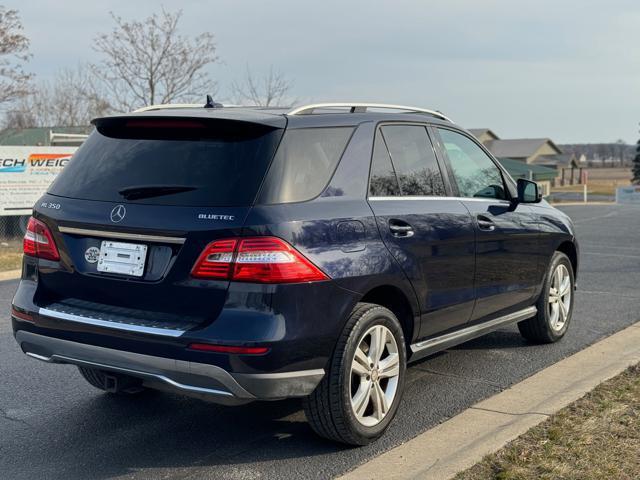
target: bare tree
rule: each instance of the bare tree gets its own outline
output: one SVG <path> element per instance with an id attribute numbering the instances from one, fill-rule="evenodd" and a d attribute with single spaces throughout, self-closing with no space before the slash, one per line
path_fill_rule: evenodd
<path id="1" fill-rule="evenodd" d="M 255 77 L 247 65 L 245 76 L 241 82 L 234 81 L 231 88 L 235 103 L 246 105 L 259 106 L 270 106 L 281 105 L 284 100 L 288 103 L 295 103 L 288 95 L 292 87 L 292 83 L 280 72 L 276 70 L 271 66 L 267 74 L 260 78 Z"/>
<path id="2" fill-rule="evenodd" d="M 95 50 L 104 55 L 102 62 L 91 67 L 110 100 L 110 108 L 115 111 L 128 111 L 142 106 L 160 103 L 185 102 L 203 98 L 207 93 L 214 94 L 218 91 L 216 82 L 210 79 L 204 68 L 218 60 L 214 36 L 210 33 L 203 33 L 191 38 L 180 35 L 177 27 L 183 11 L 172 13 L 164 10 L 159 14 L 155 14 L 141 21 L 126 21 L 111 12 L 115 25 L 111 33 L 99 34 L 95 40 Z"/>
<path id="3" fill-rule="evenodd" d="M 47 126 L 88 126 L 92 118 L 107 114 L 110 110 L 110 105 L 98 89 L 93 76 L 87 65 L 81 65 L 74 69 L 66 68 L 59 71 L 51 82 L 43 81 L 35 85 L 31 94 L 20 99 L 5 117 L 5 127 L 12 128 L 21 128 Z"/>
<path id="4" fill-rule="evenodd" d="M 0 103 L 10 102 L 28 94 L 30 90 L 30 82 L 32 75 L 24 71 L 24 64 L 30 59 L 29 48 L 29 39 L 22 33 L 23 27 L 17 11 L 12 9 L 7 10 L 4 6 L 0 6 Z"/>
<path id="5" fill-rule="evenodd" d="M 38 121 L 33 111 L 19 107 L 6 112 L 2 120 L 2 129 L 8 128 L 21 129 L 38 126 Z"/>

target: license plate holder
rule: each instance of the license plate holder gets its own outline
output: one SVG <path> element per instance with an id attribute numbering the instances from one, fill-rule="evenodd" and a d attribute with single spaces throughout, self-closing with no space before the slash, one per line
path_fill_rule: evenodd
<path id="1" fill-rule="evenodd" d="M 147 245 L 141 244 L 136 244 L 106 240 L 101 242 L 99 258 L 97 265 L 97 271 L 105 273 L 121 274 L 136 277 L 143 276 L 146 259 Z"/>

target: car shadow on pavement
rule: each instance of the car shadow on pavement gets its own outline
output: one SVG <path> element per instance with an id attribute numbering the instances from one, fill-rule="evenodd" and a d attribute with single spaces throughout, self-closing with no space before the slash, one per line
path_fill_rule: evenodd
<path id="1" fill-rule="evenodd" d="M 509 329 L 498 330 L 486 335 L 456 346 L 451 350 L 481 350 L 507 348 L 523 348 L 535 346 L 536 344 L 529 342 L 523 338 L 516 327 L 513 327 Z"/>
<path id="2" fill-rule="evenodd" d="M 324 440 L 316 436 L 305 421 L 299 400 L 260 402 L 239 406 L 227 407 L 176 395 L 152 391 L 146 391 L 138 395 L 128 397 L 97 393 L 75 408 L 65 411 L 56 419 L 64 429 L 64 444 L 59 446 L 60 457 L 52 461 L 60 470 L 53 477 L 76 478 L 109 478 L 148 469 L 167 468 L 189 471 L 193 468 L 211 467 L 215 473 L 215 466 L 250 464 L 262 460 L 268 461 L 332 453 L 348 448 Z"/>

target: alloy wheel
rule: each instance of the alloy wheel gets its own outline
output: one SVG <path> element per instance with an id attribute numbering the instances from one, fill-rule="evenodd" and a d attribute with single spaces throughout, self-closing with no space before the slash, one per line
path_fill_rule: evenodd
<path id="1" fill-rule="evenodd" d="M 566 266 L 560 263 L 554 271 L 551 282 L 548 300 L 549 318 L 551 329 L 557 332 L 561 331 L 569 319 L 569 315 L 571 304 L 572 286 L 571 277 Z"/>
<path id="2" fill-rule="evenodd" d="M 397 342 L 391 331 L 383 325 L 374 325 L 362 337 L 355 351 L 351 366 L 351 406 L 357 420 L 362 424 L 369 427 L 376 425 L 384 419 L 394 401 L 397 391 L 400 372 L 400 359 Z"/>

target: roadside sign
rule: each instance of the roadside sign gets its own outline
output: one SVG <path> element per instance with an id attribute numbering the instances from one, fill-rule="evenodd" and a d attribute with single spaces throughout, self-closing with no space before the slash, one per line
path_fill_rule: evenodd
<path id="1" fill-rule="evenodd" d="M 616 203 L 627 204 L 640 204 L 640 185 L 636 186 L 617 187 L 616 191 Z"/>
<path id="2" fill-rule="evenodd" d="M 68 162 L 78 147 L 16 146 L 0 146 L 0 216 L 19 215 L 30 215 L 34 204 L 46 191 L 48 187 Z"/>

